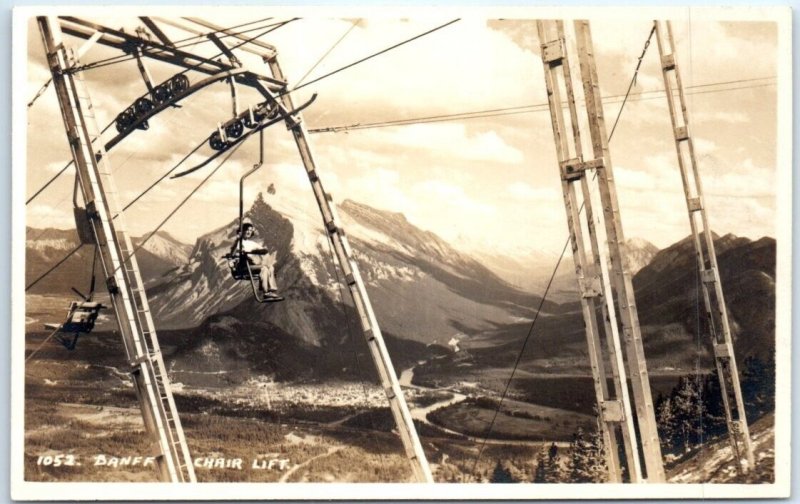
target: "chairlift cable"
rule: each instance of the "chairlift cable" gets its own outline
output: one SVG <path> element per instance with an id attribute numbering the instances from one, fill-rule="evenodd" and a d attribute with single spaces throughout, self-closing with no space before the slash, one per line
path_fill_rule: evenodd
<path id="1" fill-rule="evenodd" d="M 245 142 L 240 142 L 233 147 L 228 153 L 226 157 L 176 206 L 147 236 L 129 253 L 128 257 L 120 262 L 119 266 L 112 271 L 113 274 L 126 263 L 163 227 L 194 194 L 201 189 L 204 184 L 214 175 L 239 148 Z"/>
<path id="2" fill-rule="evenodd" d="M 147 240 L 149 240 L 184 203 L 215 173 L 236 150 L 242 143 L 233 147 L 229 154 L 190 194 L 162 223 L 136 247 L 132 250 L 131 255 L 135 254 Z M 83 244 L 81 243 L 60 260 L 56 264 L 26 287 L 26 292 L 31 288 L 61 265 L 81 248 Z M 126 210 L 131 206 L 147 192 L 151 190 L 158 183 L 164 179 L 170 172 L 175 170 L 181 164 L 179 163 L 169 172 L 146 189 L 123 208 L 121 212 Z M 189 153 L 184 160 L 190 156 L 194 151 Z M 203 145 L 202 144 L 194 149 L 195 151 Z M 112 217 L 112 219 L 116 218 L 118 214 Z"/>
<path id="3" fill-rule="evenodd" d="M 96 266 L 99 253 L 99 248 L 95 244 L 94 249 L 93 259 L 91 269 L 91 277 L 89 291 L 87 297 L 87 301 L 91 300 L 93 297 L 96 285 Z"/>
<path id="4" fill-rule="evenodd" d="M 145 195 L 177 169 L 184 162 L 192 155 L 205 145 L 205 141 L 197 145 L 194 149 L 193 149 L 168 171 L 166 172 L 152 183 L 138 195 L 123 207 L 120 211 L 120 213 L 126 211 Z M 112 218 L 116 218 L 116 214 L 115 216 Z"/>
<path id="5" fill-rule="evenodd" d="M 30 196 L 26 202 L 26 206 L 30 203 L 43 191 L 53 182 L 63 174 L 70 166 L 74 164 L 74 160 L 75 159 L 71 160 L 52 177 L 31 196 Z M 111 121 L 102 129 L 96 139 L 100 139 L 103 134 L 113 125 L 115 121 Z"/>
<path id="6" fill-rule="evenodd" d="M 226 37 L 261 29 L 266 27 L 266 30 L 231 47 L 230 50 L 234 50 L 263 36 L 274 31 L 299 18 L 294 18 L 289 20 L 275 23 L 245 31 L 240 33 L 228 35 Z M 95 63 L 89 63 L 76 68 L 77 71 L 90 70 L 134 60 L 136 56 L 121 55 L 113 57 L 118 59 L 115 61 L 109 61 L 113 58 L 107 58 L 108 61 L 100 60 Z M 187 68 L 176 74 L 177 75 L 184 74 L 199 67 L 207 62 L 225 54 L 221 51 L 213 56 L 205 58 L 198 63 Z M 201 41 L 185 45 L 196 45 L 207 41 Z M 154 55 L 162 54 L 165 50 L 158 52 L 154 52 Z M 218 37 L 221 39 L 225 37 Z"/>
<path id="7" fill-rule="evenodd" d="M 31 196 L 26 202 L 26 206 L 38 196 L 42 192 L 53 182 L 69 168 L 69 167 L 75 162 L 71 160 L 52 177 Z"/>
<path id="8" fill-rule="evenodd" d="M 617 126 L 631 91 L 636 82 L 637 77 L 644 57 L 649 47 L 652 37 L 655 32 L 656 27 L 655 22 L 644 45 L 643 51 L 639 57 L 633 76 L 630 82 L 619 110 L 609 135 L 609 139 L 612 137 Z"/>
<path id="9" fill-rule="evenodd" d="M 30 108 L 35 102 L 47 89 L 52 82 L 52 77 L 47 80 L 30 101 L 27 105 L 27 108 Z"/>
<path id="10" fill-rule="evenodd" d="M 79 243 L 78 246 L 73 249 L 64 257 L 60 260 L 53 266 L 35 280 L 25 288 L 25 292 L 27 292 L 40 281 L 60 266 L 80 249 L 83 245 L 83 243 Z"/>
<path id="11" fill-rule="evenodd" d="M 317 68 L 317 67 L 349 34 L 355 27 L 357 27 L 361 20 L 361 17 L 354 22 L 352 24 L 348 29 L 316 62 L 313 66 L 308 69 L 305 73 L 298 81 L 293 90 L 297 89 L 313 70 Z"/>
<path id="12" fill-rule="evenodd" d="M 24 362 L 27 363 L 45 344 L 54 336 L 58 333 L 60 329 L 56 329 L 48 335 L 30 354 L 26 357 Z"/>
<path id="13" fill-rule="evenodd" d="M 299 86 L 295 87 L 292 91 L 298 90 L 332 76 L 342 71 L 357 65 L 375 57 L 383 54 L 413 41 L 437 31 L 457 22 L 460 18 L 455 19 L 419 34 L 415 36 L 398 43 L 351 63 L 330 72 L 308 82 Z M 289 91 L 282 93 L 286 95 Z"/>
<path id="14" fill-rule="evenodd" d="M 531 324 L 515 362 L 510 376 L 506 383 L 500 399 L 478 453 L 473 464 L 472 471 L 473 475 L 490 435 L 503 402 L 509 389 L 515 373 L 517 369 L 533 331 L 556 274 L 569 244 L 569 238 L 568 238 L 557 261 L 538 306 Z"/>
<path id="15" fill-rule="evenodd" d="M 396 126 L 402 126 L 458 120 L 494 117 L 547 111 L 548 103 L 541 103 L 500 108 L 429 116 L 364 123 L 358 123 L 309 129 L 307 133 L 335 133 L 356 130 Z M 715 93 L 772 86 L 775 83 L 766 83 L 717 89 L 698 90 L 702 88 L 773 79 L 775 77 L 762 77 L 764 78 L 743 79 L 713 83 L 709 83 L 685 87 L 686 90 L 696 90 L 692 92 L 686 92 L 687 95 L 694 95 Z M 661 99 L 662 90 L 652 90 L 631 94 L 627 101 L 633 102 L 657 99 Z M 604 104 L 620 103 L 625 96 L 621 94 L 602 97 Z"/>
<path id="16" fill-rule="evenodd" d="M 225 37 L 240 35 L 249 31 L 252 31 L 259 28 L 252 28 L 242 32 L 230 33 L 226 33 L 226 32 L 238 29 L 246 26 L 265 22 L 274 19 L 272 16 L 264 18 L 218 29 L 204 34 L 199 34 L 173 42 L 175 46 L 197 39 L 201 42 L 211 34 L 223 34 L 223 36 L 219 37 L 221 39 Z M 184 17 L 182 18 L 188 20 L 188 18 Z M 179 47 L 185 47 L 184 45 Z"/>

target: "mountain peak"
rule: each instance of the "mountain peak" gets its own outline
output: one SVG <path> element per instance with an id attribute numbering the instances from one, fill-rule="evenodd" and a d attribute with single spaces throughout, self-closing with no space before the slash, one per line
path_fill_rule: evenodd
<path id="1" fill-rule="evenodd" d="M 381 210 L 362 203 L 356 202 L 350 199 L 346 199 L 341 203 L 340 208 L 350 213 L 355 213 L 353 212 L 371 214 L 389 220 L 396 220 L 404 223 L 408 223 L 406 216 L 401 212 L 393 212 L 386 210 Z"/>
<path id="2" fill-rule="evenodd" d="M 633 275 L 647 265 L 660 250 L 652 243 L 642 238 L 636 237 L 625 240 L 629 270 Z"/>

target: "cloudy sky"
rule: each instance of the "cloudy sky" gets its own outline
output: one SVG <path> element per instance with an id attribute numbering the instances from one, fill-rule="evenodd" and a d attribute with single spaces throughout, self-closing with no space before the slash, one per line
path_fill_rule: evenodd
<path id="1" fill-rule="evenodd" d="M 534 250 L 559 253 L 567 233 L 535 23 L 528 20 L 494 20 L 473 16 L 297 91 L 296 104 L 318 92 L 318 100 L 303 114 L 308 128 L 313 129 L 529 106 L 533 107 L 474 118 L 310 134 L 322 181 L 338 203 L 347 198 L 407 215 L 408 220 L 466 249 L 493 250 L 516 255 Z M 715 231 L 752 237 L 775 236 L 778 145 L 777 137 L 778 27 L 774 22 L 714 21 L 679 15 L 673 25 L 711 224 Z M 690 232 L 659 67 L 654 39 L 610 145 L 626 237 L 642 237 L 663 248 Z M 422 17 L 300 18 L 263 38 L 278 47 L 281 64 L 291 83 L 298 81 L 345 33 L 349 33 L 309 75 L 307 81 L 453 19 L 429 13 Z M 217 122 L 231 117 L 228 87 L 220 82 L 151 119 L 149 130 L 134 133 L 110 153 L 124 205 L 210 134 Z M 607 97 L 605 111 L 609 131 L 635 67 L 651 28 L 651 19 L 599 17 L 591 22 L 602 94 Z M 163 228 L 186 242 L 233 219 L 238 213 L 238 178 L 258 159 L 254 137 Z M 28 110 L 28 196 L 69 161 L 69 154 L 55 95 L 51 87 Z M 308 183 L 290 134 L 279 124 L 266 132 L 266 166 L 249 183 L 246 203 L 273 182 L 278 192 L 270 198 L 288 198 L 315 207 Z M 146 90 L 134 62 L 129 61 L 85 73 L 102 127 Z M 126 213 L 128 227 L 135 236 L 151 231 L 215 165 L 187 178 L 165 181 Z M 72 228 L 72 174 L 71 170 L 27 207 L 27 226 Z M 29 23 L 28 88 L 23 94 L 28 101 L 49 76 L 36 23 Z M 212 19 L 230 26 L 270 17 L 269 10 L 228 11 Z M 148 63 L 156 81 L 165 79 L 180 69 L 156 62 Z M 136 28 L 136 18 L 91 17 L 110 26 Z M 96 46 L 81 61 L 95 61 L 117 54 Z M 244 88 L 242 104 L 260 102 L 258 96 Z M 256 28 L 291 17 L 283 15 L 241 29 Z M 193 49 L 212 56 L 213 45 L 202 42 Z M 191 35 L 164 28 L 176 40 Z"/>

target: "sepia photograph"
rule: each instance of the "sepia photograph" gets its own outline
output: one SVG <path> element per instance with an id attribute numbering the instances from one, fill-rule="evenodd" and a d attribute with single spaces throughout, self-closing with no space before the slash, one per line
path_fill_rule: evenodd
<path id="1" fill-rule="evenodd" d="M 791 403 L 791 9 L 787 8 L 504 8 L 76 7 L 15 8 L 13 25 L 11 485 L 13 499 L 465 499 L 785 497 L 789 495 Z"/>

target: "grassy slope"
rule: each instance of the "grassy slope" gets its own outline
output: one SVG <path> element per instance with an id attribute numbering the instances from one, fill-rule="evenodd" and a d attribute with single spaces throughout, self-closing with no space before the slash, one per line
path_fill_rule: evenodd
<path id="1" fill-rule="evenodd" d="M 772 483 L 774 479 L 775 450 L 774 429 L 774 413 L 770 413 L 753 423 L 750 427 L 751 436 L 754 441 L 753 446 L 756 464 L 755 470 L 743 477 L 737 475 L 731 449 L 726 438 L 717 439 L 707 444 L 670 468 L 667 475 L 669 481 L 676 483 Z"/>

